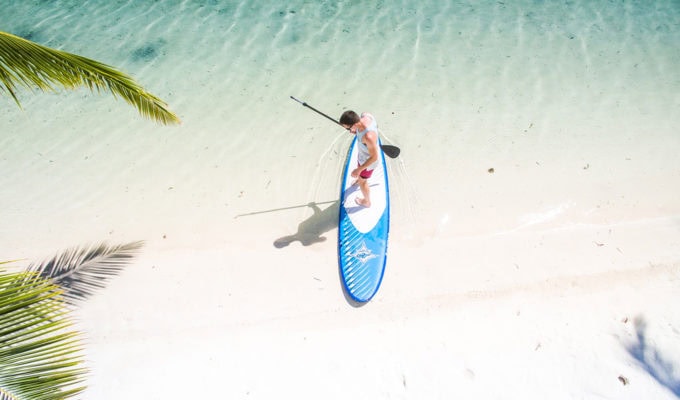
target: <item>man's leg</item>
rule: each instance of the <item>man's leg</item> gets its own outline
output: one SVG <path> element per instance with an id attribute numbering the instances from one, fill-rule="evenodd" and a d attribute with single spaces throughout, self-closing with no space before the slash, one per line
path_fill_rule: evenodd
<path id="1" fill-rule="evenodd" d="M 358 183 L 363 196 L 363 198 L 357 198 L 356 200 L 357 204 L 358 204 L 365 207 L 370 207 L 371 204 L 370 199 L 370 190 L 368 182 L 368 179 L 366 179 L 359 177 L 358 179 Z"/>

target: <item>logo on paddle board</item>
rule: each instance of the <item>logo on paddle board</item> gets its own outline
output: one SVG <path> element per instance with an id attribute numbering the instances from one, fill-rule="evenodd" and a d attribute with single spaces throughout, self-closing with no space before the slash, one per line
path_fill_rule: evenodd
<path id="1" fill-rule="evenodd" d="M 369 260 L 378 256 L 372 252 L 366 245 L 365 242 L 362 242 L 361 247 L 351 254 L 349 255 L 355 259 L 359 261 L 363 264 L 364 264 Z"/>

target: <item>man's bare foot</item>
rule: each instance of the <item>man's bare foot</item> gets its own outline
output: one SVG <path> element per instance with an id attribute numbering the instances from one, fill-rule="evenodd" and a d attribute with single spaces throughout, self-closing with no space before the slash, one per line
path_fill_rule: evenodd
<path id="1" fill-rule="evenodd" d="M 357 198 L 355 200 L 356 204 L 367 208 L 371 206 L 371 202 L 365 199 Z"/>

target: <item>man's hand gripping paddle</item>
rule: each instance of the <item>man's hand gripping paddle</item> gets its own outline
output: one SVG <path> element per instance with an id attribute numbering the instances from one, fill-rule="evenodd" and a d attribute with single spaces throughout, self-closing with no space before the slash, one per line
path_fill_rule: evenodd
<path id="1" fill-rule="evenodd" d="M 400 152 L 400 148 L 396 146 L 390 145 L 380 145 L 382 150 L 387 156 L 391 158 L 395 158 L 399 156 Z M 323 116 L 341 126 L 342 126 L 338 121 L 324 113 L 318 110 L 304 102 L 292 96 L 289 97 L 302 105 Z"/>

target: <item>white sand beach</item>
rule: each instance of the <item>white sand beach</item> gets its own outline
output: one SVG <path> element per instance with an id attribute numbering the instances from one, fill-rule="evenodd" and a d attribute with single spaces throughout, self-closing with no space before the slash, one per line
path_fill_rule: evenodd
<path id="1" fill-rule="evenodd" d="M 680 313 L 675 306 L 680 292 L 680 12 L 677 1 L 617 2 L 579 0 L 564 2 L 371 1 L 358 7 L 350 2 L 180 1 L 156 2 L 13 2 L 0 17 L 0 30 L 117 66 L 171 105 L 184 122 L 169 128 L 145 120 L 120 99 L 87 91 L 20 94 L 22 110 L 7 95 L 0 98 L 0 211 L 0 260 L 40 261 L 68 248 L 101 242 L 120 244 L 141 240 L 146 244 L 132 264 L 74 312 L 84 334 L 89 375 L 85 399 L 283 399 L 677 399 L 680 395 Z M 351 136 L 329 121 L 290 100 L 290 94 L 337 118 L 346 108 L 374 113 L 384 141 L 401 147 L 401 156 L 388 162 L 392 214 L 387 267 L 380 291 L 369 303 L 357 308 L 344 297 L 337 264 L 337 205 L 342 167 Z"/>

